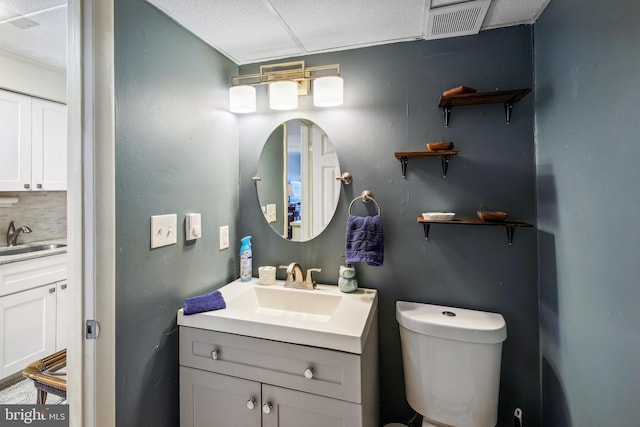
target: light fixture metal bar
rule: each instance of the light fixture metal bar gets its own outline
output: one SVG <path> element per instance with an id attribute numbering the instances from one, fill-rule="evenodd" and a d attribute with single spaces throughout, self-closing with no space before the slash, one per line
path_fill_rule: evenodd
<path id="1" fill-rule="evenodd" d="M 316 78 L 332 76 L 340 76 L 341 73 L 340 64 L 335 64 L 307 67 L 305 67 L 305 61 L 294 61 L 275 64 L 261 65 L 259 73 L 253 73 L 234 76 L 231 79 L 231 86 L 246 85 L 258 85 L 267 84 L 271 82 L 285 80 L 290 80 L 298 82 L 299 86 L 308 87 L 308 81 Z"/>

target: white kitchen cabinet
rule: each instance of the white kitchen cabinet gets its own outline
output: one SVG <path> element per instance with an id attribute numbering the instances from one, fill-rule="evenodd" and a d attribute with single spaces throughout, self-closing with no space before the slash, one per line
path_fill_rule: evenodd
<path id="1" fill-rule="evenodd" d="M 65 105 L 40 99 L 32 98 L 32 166 L 31 189 L 39 191 L 58 191 L 67 189 L 67 114 Z"/>
<path id="2" fill-rule="evenodd" d="M 0 148 L 1 152 L 0 159 L 0 191 L 15 191 L 24 190 L 24 184 L 31 184 L 31 97 L 6 91 L 0 90 Z"/>
<path id="3" fill-rule="evenodd" d="M 0 145 L 2 152 L 0 159 L 0 191 L 46 191 L 67 190 L 67 114 L 65 105 L 6 91 L 0 90 Z"/>
<path id="4" fill-rule="evenodd" d="M 13 294 L 0 298 L 0 340 L 2 344 L 2 354 L 0 358 L 1 378 L 6 377 L 23 369 L 29 364 L 50 354 L 55 351 L 56 315 L 56 283 Z"/>
<path id="5" fill-rule="evenodd" d="M 67 340 L 68 293 L 66 277 L 67 273 L 66 260 L 66 253 L 14 262 L 0 265 L 0 379 L 22 371 L 29 364 L 65 347 Z"/>
<path id="6" fill-rule="evenodd" d="M 61 350 L 67 347 L 68 329 L 68 325 L 69 307 L 68 303 L 69 299 L 68 286 L 67 280 L 56 283 L 56 335 L 55 333 L 56 340 L 55 351 Z"/>
<path id="7" fill-rule="evenodd" d="M 333 350 L 180 326 L 180 406 L 182 427 L 220 426 L 283 427 L 365 427 L 378 425 L 377 318 L 361 355 Z"/>

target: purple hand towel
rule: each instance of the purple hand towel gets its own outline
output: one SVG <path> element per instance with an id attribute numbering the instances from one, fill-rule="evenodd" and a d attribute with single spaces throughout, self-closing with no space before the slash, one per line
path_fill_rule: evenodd
<path id="1" fill-rule="evenodd" d="M 226 308 L 226 304 L 220 291 L 216 290 L 208 294 L 187 298 L 184 301 L 184 314 L 189 315 L 209 311 L 217 310 Z"/>
<path id="2" fill-rule="evenodd" d="M 361 216 L 349 215 L 347 222 L 346 235 L 345 257 L 347 263 L 364 262 L 372 266 L 383 266 L 384 252 L 383 232 L 381 219 L 379 215 L 371 216 Z"/>

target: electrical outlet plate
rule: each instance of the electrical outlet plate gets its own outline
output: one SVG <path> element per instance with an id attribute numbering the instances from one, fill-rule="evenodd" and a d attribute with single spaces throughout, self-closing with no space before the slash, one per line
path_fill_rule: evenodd
<path id="1" fill-rule="evenodd" d="M 155 215 L 151 217 L 151 249 L 178 243 L 177 242 L 177 214 L 169 214 L 167 215 Z"/>
<path id="2" fill-rule="evenodd" d="M 229 226 L 227 225 L 225 226 L 220 226 L 219 231 L 219 250 L 223 250 L 229 248 Z"/>

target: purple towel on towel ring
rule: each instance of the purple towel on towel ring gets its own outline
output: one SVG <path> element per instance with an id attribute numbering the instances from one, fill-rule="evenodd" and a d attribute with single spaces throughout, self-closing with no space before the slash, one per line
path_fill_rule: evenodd
<path id="1" fill-rule="evenodd" d="M 384 257 L 384 247 L 382 223 L 379 215 L 371 216 L 361 216 L 349 215 L 347 222 L 346 232 L 345 259 L 347 263 L 364 262 L 372 266 L 382 266 Z"/>
<path id="2" fill-rule="evenodd" d="M 189 315 L 209 311 L 217 310 L 226 308 L 226 304 L 220 291 L 216 290 L 208 294 L 187 298 L 184 301 L 184 309 L 183 311 L 185 315 Z"/>

